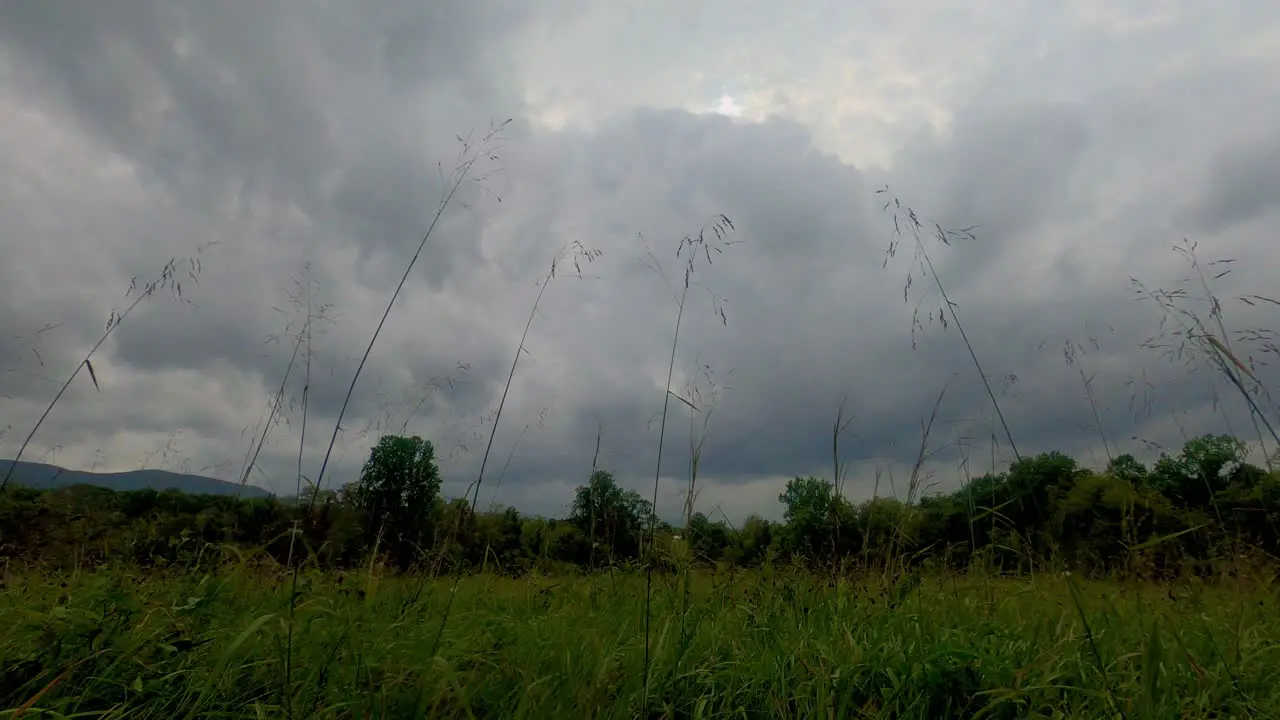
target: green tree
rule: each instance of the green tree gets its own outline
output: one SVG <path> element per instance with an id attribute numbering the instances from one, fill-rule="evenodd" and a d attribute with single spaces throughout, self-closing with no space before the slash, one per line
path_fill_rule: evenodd
<path id="1" fill-rule="evenodd" d="M 832 483 L 820 478 L 810 476 L 793 478 L 778 499 L 785 505 L 784 516 L 786 523 L 783 545 L 786 550 L 813 560 L 824 559 L 856 542 L 858 532 L 855 513 L 849 503 L 838 496 Z M 837 540 L 837 529 L 841 535 Z"/>
<path id="2" fill-rule="evenodd" d="M 431 537 L 431 518 L 438 503 L 441 482 L 432 444 L 416 435 L 411 437 L 388 435 L 382 437 L 371 452 L 359 479 L 348 494 L 352 503 L 363 515 L 365 539 L 370 545 L 380 537 L 380 546 L 397 566 L 406 569 Z"/>
<path id="3" fill-rule="evenodd" d="M 1055 498 L 1067 492 L 1082 473 L 1075 460 L 1057 451 L 1053 451 L 1032 457 L 1020 459 L 1012 464 L 1007 475 L 1007 482 L 1017 501 L 1017 508 L 1010 507 L 1005 510 L 1005 514 L 1016 519 L 1027 530 L 1044 528 L 1052 516 L 1052 506 Z"/>
<path id="4" fill-rule="evenodd" d="M 1231 436 L 1206 434 L 1192 439 L 1185 444 L 1180 454 L 1174 458 L 1163 454 L 1156 463 L 1151 474 L 1151 484 L 1166 495 L 1183 503 L 1188 507 L 1203 508 L 1211 505 L 1214 495 L 1227 488 L 1235 471 L 1243 464 L 1248 452 L 1248 446 L 1242 441 Z"/>
<path id="5" fill-rule="evenodd" d="M 1184 446 L 1182 455 L 1187 469 L 1197 476 L 1206 480 L 1215 492 L 1224 488 L 1234 470 L 1243 464 L 1248 454 L 1248 445 L 1237 438 L 1227 435 L 1204 435 L 1188 441 Z"/>
<path id="6" fill-rule="evenodd" d="M 474 544 L 478 551 L 475 558 L 470 560 L 489 570 L 516 576 L 528 568 L 529 562 L 522 543 L 523 523 L 519 512 L 511 506 L 500 510 L 496 509 L 480 514 L 476 519 Z"/>
<path id="7" fill-rule="evenodd" d="M 700 560 L 714 563 L 723 558 L 729 543 L 729 528 L 722 522 L 713 522 L 704 513 L 696 512 L 690 517 L 689 528 L 689 541 L 692 546 L 696 557 Z"/>
<path id="8" fill-rule="evenodd" d="M 1126 482 L 1135 487 L 1140 487 L 1146 484 L 1148 477 L 1148 469 L 1131 454 L 1123 454 L 1112 459 L 1108 464 L 1107 473 L 1115 478 Z"/>
<path id="9" fill-rule="evenodd" d="M 726 557 L 735 564 L 745 566 L 755 566 L 765 561 L 774 542 L 774 524 L 756 514 L 751 514 L 744 522 L 740 530 L 732 536 L 732 542 Z"/>
<path id="10" fill-rule="evenodd" d="M 651 504 L 633 490 L 627 490 L 618 486 L 612 474 L 605 471 L 596 471 L 591 476 L 587 484 L 577 488 L 571 510 L 570 520 L 596 544 L 597 560 L 613 557 L 638 558 L 645 525 L 652 512 Z"/>

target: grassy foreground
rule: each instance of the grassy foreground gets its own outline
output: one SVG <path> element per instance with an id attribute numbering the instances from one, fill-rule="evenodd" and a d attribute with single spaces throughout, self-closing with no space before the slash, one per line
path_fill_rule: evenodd
<path id="1" fill-rule="evenodd" d="M 140 570 L 109 569 L 62 577 L 33 573 L 8 575 L 0 597 L 0 717 L 157 718 L 211 717 L 389 718 L 418 717 L 564 718 L 610 717 L 915 718 L 972 717 L 1272 717 L 1280 712 L 1280 618 L 1276 588 L 1255 580 L 1215 586 L 1190 582 L 1169 585 L 1084 581 L 1060 575 L 1016 579 L 969 576 L 911 577 L 893 586 L 874 580 L 837 582 L 799 572 L 766 570 L 696 577 L 687 599 L 678 577 L 655 578 L 650 694 L 643 706 L 643 575 L 509 579 L 479 576 L 462 579 L 440 644 L 436 636 L 453 581 L 319 573 L 301 578 L 289 652 L 288 577 L 239 567 L 208 575 L 146 575 Z"/>

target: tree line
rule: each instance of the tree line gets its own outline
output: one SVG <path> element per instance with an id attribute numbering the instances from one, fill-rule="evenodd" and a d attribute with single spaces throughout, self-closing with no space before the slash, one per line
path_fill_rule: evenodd
<path id="1" fill-rule="evenodd" d="M 634 491 L 620 487 L 611 473 L 598 469 L 576 491 L 566 518 L 531 517 L 509 507 L 475 512 L 468 498 L 443 499 L 432 443 L 419 437 L 388 435 L 372 449 L 358 479 L 338 489 L 293 499 L 244 499 L 149 490 L 120 492 L 85 485 L 46 491 L 14 487 L 0 494 L 0 561 L 70 567 L 120 560 L 152 567 L 214 565 L 232 554 L 281 564 L 308 563 L 325 568 L 355 568 L 376 560 L 399 570 L 446 572 L 462 569 L 510 574 L 625 568 L 650 563 L 667 569 L 683 562 L 746 568 L 778 560 L 831 568 L 990 567 L 1006 573 L 1065 568 L 1089 573 L 1210 574 L 1245 563 L 1271 563 L 1280 559 L 1280 474 L 1246 462 L 1247 445 L 1230 435 L 1206 435 L 1189 440 L 1177 455 L 1163 455 L 1148 468 L 1129 454 L 1113 458 L 1102 472 L 1087 469 L 1065 454 L 1052 452 L 1015 461 L 1005 472 L 977 477 L 955 490 L 906 502 L 884 496 L 856 503 L 842 497 L 829 479 L 797 476 L 782 489 L 783 522 L 752 516 L 740 524 L 694 512 L 675 524 L 656 518 L 651 504 Z"/>

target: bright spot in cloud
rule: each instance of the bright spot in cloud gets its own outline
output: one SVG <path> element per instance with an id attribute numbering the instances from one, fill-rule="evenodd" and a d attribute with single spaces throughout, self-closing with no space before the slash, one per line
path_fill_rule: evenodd
<path id="1" fill-rule="evenodd" d="M 740 117 L 743 113 L 743 108 L 737 104 L 731 95 L 725 94 L 720 99 L 717 105 L 711 112 L 732 117 Z"/>

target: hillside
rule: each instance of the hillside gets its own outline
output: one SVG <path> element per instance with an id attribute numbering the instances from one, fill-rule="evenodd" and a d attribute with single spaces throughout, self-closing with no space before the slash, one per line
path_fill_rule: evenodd
<path id="1" fill-rule="evenodd" d="M 204 476 L 178 473 L 163 470 L 149 469 L 112 473 L 100 473 L 67 469 L 42 463 L 19 462 L 10 482 L 34 489 L 49 489 L 82 484 L 104 487 L 117 491 L 127 491 L 147 489 L 163 490 L 174 489 L 190 494 L 233 495 L 239 490 L 242 498 L 269 497 L 270 492 L 249 484 L 240 489 L 239 484 Z M 7 473 L 13 462 L 8 460 L 0 460 L 0 477 Z"/>

